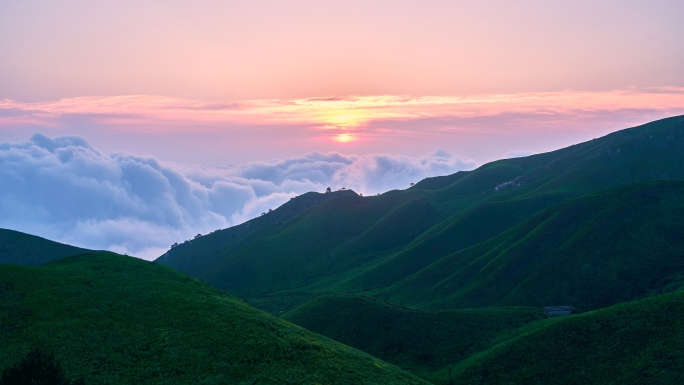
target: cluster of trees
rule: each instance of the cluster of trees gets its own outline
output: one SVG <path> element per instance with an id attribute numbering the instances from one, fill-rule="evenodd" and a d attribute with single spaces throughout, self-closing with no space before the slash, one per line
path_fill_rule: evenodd
<path id="1" fill-rule="evenodd" d="M 329 187 L 326 188 L 326 193 L 328 193 L 332 192 L 331 188 Z M 342 191 L 347 190 L 345 189 L 347 188 L 343 187 L 340 189 L 336 191 Z"/>
<path id="2" fill-rule="evenodd" d="M 190 240 L 195 240 L 203 236 L 201 235 L 203 234 L 197 234 L 193 239 L 187 240 L 182 243 L 186 243 L 192 241 Z M 179 247 L 179 243 L 177 242 L 173 244 L 172 243 L 171 248 Z"/>
<path id="3" fill-rule="evenodd" d="M 326 189 L 326 193 L 331 193 L 332 191 L 330 187 L 327 187 Z M 343 187 L 337 191 L 341 191 L 346 190 L 345 187 Z M 410 187 L 412 187 L 416 184 L 414 183 L 410 183 Z M 358 194 L 361 196 L 363 196 L 363 194 Z M 380 195 L 379 193 L 376 195 Z"/>

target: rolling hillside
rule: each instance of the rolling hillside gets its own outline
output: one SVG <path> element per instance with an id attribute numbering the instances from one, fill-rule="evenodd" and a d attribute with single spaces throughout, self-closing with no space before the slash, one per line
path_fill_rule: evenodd
<path id="1" fill-rule="evenodd" d="M 20 360 L 25 353 L 36 347 L 54 354 L 68 376 L 84 378 L 86 384 L 313 384 L 421 384 L 425 382 L 395 367 L 366 354 L 310 332 L 255 309 L 196 279 L 168 268 L 133 258 L 107 253 L 93 253 L 60 259 L 40 268 L 0 264 L 0 370 Z"/>
<path id="2" fill-rule="evenodd" d="M 443 258 L 409 277 L 376 294 L 378 298 L 408 305 L 435 308 L 500 306 L 530 306 L 571 305 L 582 311 L 597 309 L 653 293 L 678 289 L 684 273 L 684 181 L 660 181 L 628 185 L 584 197 L 564 201 L 542 211 L 494 238 Z"/>
<path id="3" fill-rule="evenodd" d="M 364 297 L 338 294 L 323 295 L 283 315 L 285 319 L 395 364 L 438 385 L 462 384 L 675 384 L 684 382 L 684 354 L 680 348 L 684 343 L 684 291 L 680 290 L 576 315 L 549 318 L 542 316 L 540 309 L 519 307 L 446 310 L 424 310 L 407 308 Z"/>
<path id="4" fill-rule="evenodd" d="M 546 320 L 530 330 L 475 355 L 457 365 L 453 371 L 453 384 L 477 384 L 555 384 L 559 385 L 580 384 L 631 384 L 640 385 L 684 383 L 684 352 L 681 348 L 684 344 L 684 292 L 679 291 L 582 314 Z"/>
<path id="5" fill-rule="evenodd" d="M 435 383 L 448 383 L 448 378 L 444 376 L 444 371 L 476 353 L 514 336 L 525 326 L 545 318 L 540 309 L 524 307 L 446 310 L 423 310 L 406 308 L 365 297 L 339 294 L 327 294 L 314 299 L 280 317 L 320 334 L 378 357 Z"/>
<path id="6" fill-rule="evenodd" d="M 375 293 L 396 285 L 447 256 L 493 238 L 551 205 L 573 198 L 633 183 L 661 179 L 684 180 L 684 117 L 674 117 L 613 133 L 604 137 L 551 152 L 523 158 L 501 160 L 484 165 L 473 171 L 427 179 L 404 191 L 392 191 L 378 196 L 362 197 L 349 190 L 327 194 L 309 193 L 294 199 L 272 212 L 236 227 L 218 231 L 172 249 L 155 261 L 188 273 L 231 293 L 252 300 L 259 306 L 272 311 L 285 310 L 317 294 L 334 291 L 352 293 Z M 419 306 L 413 297 L 410 304 Z M 278 301 L 277 308 L 270 301 Z"/>
<path id="7" fill-rule="evenodd" d="M 79 254 L 93 252 L 90 250 L 84 249 L 48 240 L 43 238 L 12 230 L 4 229 L 0 229 L 0 264 L 9 264 L 33 266 L 42 265 L 56 259 Z"/>

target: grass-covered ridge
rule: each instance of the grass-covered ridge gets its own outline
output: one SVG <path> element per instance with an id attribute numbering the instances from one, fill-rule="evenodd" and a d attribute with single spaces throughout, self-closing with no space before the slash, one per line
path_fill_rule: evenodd
<path id="1" fill-rule="evenodd" d="M 0 229 L 0 264 L 5 264 L 26 265 L 31 266 L 42 265 L 53 260 L 69 256 L 90 252 L 92 251 L 48 240 L 44 238 L 8 229 Z"/>
<path id="2" fill-rule="evenodd" d="M 0 370 L 13 364 L 35 347 L 53 353 L 69 377 L 83 377 L 87 384 L 345 384 L 421 384 L 421 380 L 371 356 L 305 330 L 257 310 L 196 279 L 168 268 L 133 258 L 106 253 L 93 253 L 62 259 L 40 267 L 0 265 Z"/>
<path id="3" fill-rule="evenodd" d="M 541 309 L 522 307 L 445 310 L 429 310 L 411 309 L 364 297 L 340 294 L 327 294 L 319 297 L 282 315 L 284 319 L 363 351 L 396 365 L 435 383 L 449 384 L 448 368 L 471 356 L 513 336 L 524 326 L 544 318 Z"/>
<path id="4" fill-rule="evenodd" d="M 173 249 L 156 261 L 193 275 L 226 291 L 268 306 L 269 298 L 278 298 L 280 310 L 286 310 L 300 298 L 310 298 L 325 292 L 363 293 L 370 295 L 398 284 L 447 256 L 491 239 L 545 209 L 562 201 L 630 184 L 663 179 L 684 181 L 684 118 L 674 117 L 613 133 L 604 137 L 551 152 L 528 157 L 495 161 L 469 172 L 425 180 L 406 190 L 389 192 L 379 196 L 361 197 L 350 191 L 327 194 L 309 193 L 295 199 L 270 213 L 239 226 L 219 231 Z M 410 306 L 423 306 L 411 298 Z M 392 297 L 391 301 L 401 303 L 400 297 Z"/>
<path id="5" fill-rule="evenodd" d="M 408 278 L 377 294 L 379 298 L 394 302 L 434 307 L 534 306 L 571 305 L 582 311 L 605 307 L 646 295 L 676 289 L 684 270 L 684 181 L 660 181 L 634 184 L 579 198 L 564 201 L 548 208 L 492 239 L 443 258 Z"/>

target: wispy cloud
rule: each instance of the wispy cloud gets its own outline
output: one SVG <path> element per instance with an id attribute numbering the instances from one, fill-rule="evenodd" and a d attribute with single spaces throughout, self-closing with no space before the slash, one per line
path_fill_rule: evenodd
<path id="1" fill-rule="evenodd" d="M 620 90 L 604 92 L 565 91 L 559 92 L 537 92 L 514 94 L 477 95 L 464 97 L 446 96 L 423 96 L 419 97 L 395 95 L 332 97 L 321 97 L 286 100 L 275 99 L 222 102 L 144 95 L 101 97 L 82 97 L 43 102 L 25 103 L 9 100 L 0 100 L 0 125 L 36 124 L 55 125 L 66 116 L 75 115 L 86 116 L 97 123 L 115 126 L 120 129 L 148 127 L 162 131 L 175 130 L 217 129 L 229 124 L 272 125 L 304 125 L 314 129 L 363 130 L 378 122 L 434 119 L 453 120 L 512 114 L 536 116 L 581 115 L 628 110 L 684 111 L 684 88 L 672 87 Z"/>
<path id="2" fill-rule="evenodd" d="M 663 87 L 600 92 L 568 91 L 466 96 L 411 96 L 401 95 L 316 97 L 296 99 L 273 99 L 222 101 L 207 101 L 188 98 L 151 96 L 82 97 L 31 103 L 0 99 L 0 140 L 25 140 L 38 131 L 54 136 L 84 135 L 106 151 L 126 150 L 155 155 L 171 161 L 219 164 L 289 157 L 315 150 L 320 152 L 339 151 L 358 154 L 399 153 L 417 156 L 439 148 L 466 155 L 482 163 L 498 159 L 503 153 L 523 149 L 541 153 L 601 136 L 613 131 L 673 115 L 684 114 L 684 88 Z"/>

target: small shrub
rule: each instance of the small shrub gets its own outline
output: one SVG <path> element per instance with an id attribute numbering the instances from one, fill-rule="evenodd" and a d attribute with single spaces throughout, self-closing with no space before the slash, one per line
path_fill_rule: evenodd
<path id="1" fill-rule="evenodd" d="M 0 385 L 84 385 L 84 381 L 80 379 L 73 381 L 67 379 L 58 362 L 54 361 L 54 354 L 47 354 L 38 349 L 34 349 L 27 354 L 22 360 L 13 366 L 6 368 L 0 377 Z"/>

